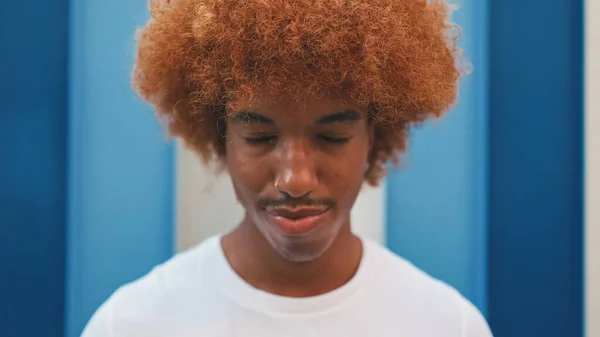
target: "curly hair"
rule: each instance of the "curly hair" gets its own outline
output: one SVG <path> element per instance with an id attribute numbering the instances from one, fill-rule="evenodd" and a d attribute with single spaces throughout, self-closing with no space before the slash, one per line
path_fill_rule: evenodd
<path id="1" fill-rule="evenodd" d="M 225 144 L 225 123 L 219 123 L 229 113 L 265 98 L 287 97 L 297 101 L 334 95 L 342 96 L 368 108 L 369 116 L 375 124 L 375 138 L 365 178 L 370 185 L 376 185 L 384 175 L 387 162 L 398 164 L 399 157 L 405 150 L 409 131 L 412 126 L 433 117 L 439 117 L 453 106 L 456 99 L 459 79 L 463 73 L 457 41 L 460 34 L 457 26 L 448 22 L 452 6 L 440 0 L 151 0 L 151 17 L 145 26 L 139 30 L 136 62 L 133 73 L 133 85 L 138 94 L 155 108 L 159 118 L 166 119 L 169 133 L 180 138 L 201 156 L 205 163 L 216 161 L 224 168 Z"/>

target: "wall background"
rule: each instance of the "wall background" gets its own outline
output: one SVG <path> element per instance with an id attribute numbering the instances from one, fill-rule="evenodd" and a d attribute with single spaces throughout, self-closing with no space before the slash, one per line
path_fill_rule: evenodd
<path id="1" fill-rule="evenodd" d="M 585 124 L 585 142 L 586 180 L 585 189 L 586 207 L 585 246 L 585 324 L 586 328 L 585 335 L 590 337 L 600 336 L 600 281 L 600 136 L 600 95 L 600 41 L 600 2 L 591 0 L 586 0 L 585 5 L 585 36 L 586 64 L 585 81 L 586 85 L 585 96 L 586 107 Z"/>
<path id="2" fill-rule="evenodd" d="M 34 7 L 29 2 L 13 1 L 3 4 L 0 13 L 0 263 L 0 336 L 34 336 L 38 335 L 59 336 L 63 329 L 64 314 L 65 254 L 67 155 L 67 64 L 68 26 L 67 17 L 68 1 L 41 1 Z M 31 324 L 31 317 L 36 317 L 35 324 Z"/>
<path id="3" fill-rule="evenodd" d="M 459 105 L 443 119 L 415 130 L 402 170 L 394 171 L 382 189 L 365 190 L 353 214 L 355 231 L 386 244 L 422 268 L 458 288 L 486 314 L 496 336 L 580 336 L 595 337 L 600 334 L 600 216 L 597 206 L 600 200 L 600 138 L 593 130 L 600 127 L 600 104 L 595 93 L 600 91 L 600 30 L 592 18 L 600 17 L 600 7 L 591 0 L 578 0 L 488 1 L 460 0 L 455 19 L 463 29 L 462 45 L 474 71 L 462 84 Z M 199 167 L 195 156 L 166 140 L 149 107 L 138 100 L 128 85 L 134 50 L 134 32 L 147 18 L 147 1 L 36 0 L 29 3 L 7 2 L 0 13 L 0 178 L 0 336 L 78 336 L 92 313 L 117 287 L 146 273 L 151 267 L 209 235 L 232 226 L 241 215 L 232 200 L 227 177 L 215 178 Z"/>
<path id="4" fill-rule="evenodd" d="M 583 232 L 583 45 L 582 2 L 573 0 L 533 1 L 504 0 L 490 2 L 490 132 L 490 241 L 489 320 L 493 330 L 499 336 L 581 336 L 583 332 L 583 248 L 582 244 Z"/>

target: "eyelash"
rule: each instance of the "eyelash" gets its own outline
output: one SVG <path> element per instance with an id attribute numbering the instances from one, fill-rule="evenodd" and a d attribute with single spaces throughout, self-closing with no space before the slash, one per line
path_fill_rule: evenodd
<path id="1" fill-rule="evenodd" d="M 273 143 L 274 140 L 276 140 L 277 136 L 271 135 L 272 136 L 268 136 L 256 138 L 244 138 L 246 142 L 247 143 L 251 145 L 256 145 L 270 143 L 268 144 Z M 350 138 L 351 137 L 345 138 L 336 138 L 325 136 L 318 136 L 320 139 L 333 144 L 344 144 L 349 142 Z"/>
<path id="2" fill-rule="evenodd" d="M 247 143 L 251 145 L 255 145 L 267 143 L 272 143 L 276 138 L 276 136 L 264 136 L 266 137 L 252 138 L 244 138 Z"/>
<path id="3" fill-rule="evenodd" d="M 327 142 L 335 144 L 343 144 L 347 143 L 350 139 L 350 137 L 342 138 L 336 138 L 325 136 L 319 136 L 319 138 L 326 141 Z"/>

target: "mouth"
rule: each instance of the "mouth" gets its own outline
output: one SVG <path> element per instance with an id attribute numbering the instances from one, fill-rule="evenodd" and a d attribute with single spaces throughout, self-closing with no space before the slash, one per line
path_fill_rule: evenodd
<path id="1" fill-rule="evenodd" d="M 272 219 L 275 225 L 285 234 L 293 236 L 301 236 L 306 235 L 313 231 L 321 222 L 328 212 L 329 208 L 304 208 L 298 209 L 278 208 L 276 209 L 266 209 L 267 213 Z"/>

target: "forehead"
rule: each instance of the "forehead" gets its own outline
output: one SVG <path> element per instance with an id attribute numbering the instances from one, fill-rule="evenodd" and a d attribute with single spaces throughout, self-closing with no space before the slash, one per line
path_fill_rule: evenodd
<path id="1" fill-rule="evenodd" d="M 359 116 L 366 116 L 367 112 L 367 107 L 348 100 L 327 98 L 322 98 L 298 102 L 294 102 L 290 100 L 280 100 L 275 102 L 257 103 L 251 105 L 240 107 L 229 113 L 232 117 L 243 113 L 251 113 L 266 117 L 278 123 L 283 123 L 287 122 L 296 123 L 313 123 L 333 114 L 337 114 L 352 111 L 356 112 Z"/>

